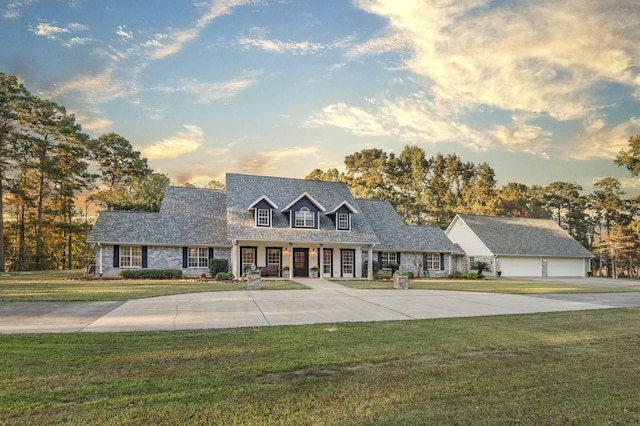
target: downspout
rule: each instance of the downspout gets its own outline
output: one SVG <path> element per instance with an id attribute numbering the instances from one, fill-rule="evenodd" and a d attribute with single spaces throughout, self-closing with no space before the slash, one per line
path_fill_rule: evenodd
<path id="1" fill-rule="evenodd" d="M 103 275 L 103 259 L 102 261 L 103 255 L 103 248 L 101 244 L 102 243 L 98 243 L 99 250 L 99 254 L 98 263 L 99 267 L 98 271 L 99 273 L 99 277 L 102 277 Z"/>

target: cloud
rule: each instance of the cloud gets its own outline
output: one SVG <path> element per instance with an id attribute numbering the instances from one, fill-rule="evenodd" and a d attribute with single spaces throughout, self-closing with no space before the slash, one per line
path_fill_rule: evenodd
<path id="1" fill-rule="evenodd" d="M 241 173 L 258 174 L 265 174 L 272 173 L 277 175 L 284 176 L 298 168 L 302 162 L 307 161 L 312 157 L 317 157 L 319 149 L 317 147 L 310 146 L 306 147 L 289 147 L 280 150 L 276 149 L 259 151 L 253 151 L 244 153 L 238 160 L 238 166 Z"/>
<path id="2" fill-rule="evenodd" d="M 129 80 L 115 80 L 113 77 L 113 69 L 105 69 L 102 73 L 94 74 L 75 75 L 69 81 L 56 83 L 49 89 L 42 93 L 47 97 L 53 98 L 73 92 L 81 95 L 85 102 L 92 104 L 107 102 L 127 95 L 131 95 L 137 92 L 136 84 Z"/>
<path id="3" fill-rule="evenodd" d="M 249 4 L 258 3 L 258 0 L 214 0 L 211 4 L 207 5 L 199 19 L 194 23 L 192 27 L 183 29 L 176 29 L 167 34 L 163 34 L 161 38 L 155 37 L 148 46 L 153 48 L 151 55 L 154 59 L 161 59 L 172 55 L 178 52 L 188 43 L 197 37 L 205 26 L 218 17 L 230 13 L 233 8 Z"/>
<path id="4" fill-rule="evenodd" d="M 126 26 L 122 25 L 120 25 L 117 27 L 116 34 L 124 39 L 125 39 L 129 40 L 133 38 L 133 36 L 132 32 L 128 31 L 126 31 Z"/>
<path id="5" fill-rule="evenodd" d="M 330 105 L 324 107 L 321 112 L 312 115 L 306 124 L 311 127 L 333 126 L 338 127 L 360 136 L 378 136 L 387 133 L 376 116 L 360 108 L 351 106 L 344 103 L 338 103 Z"/>
<path id="6" fill-rule="evenodd" d="M 175 158 L 197 150 L 204 142 L 204 132 L 200 127 L 193 125 L 184 125 L 185 131 L 176 133 L 175 135 L 160 140 L 149 146 L 138 148 L 144 156 L 149 159 L 164 159 Z"/>
<path id="7" fill-rule="evenodd" d="M 40 23 L 34 28 L 30 28 L 31 31 L 38 36 L 57 41 L 68 47 L 84 44 L 92 40 L 90 38 L 74 36 L 73 33 L 88 31 L 89 28 L 86 25 L 78 23 L 70 23 L 63 27 L 50 23 Z M 63 38 L 64 35 L 69 35 L 68 39 Z"/>
<path id="8" fill-rule="evenodd" d="M 213 101 L 232 98 L 242 91 L 254 84 L 256 80 L 252 78 L 237 78 L 223 82 L 215 82 L 209 83 L 201 82 L 197 79 L 189 80 L 181 80 L 177 85 L 171 86 L 166 85 L 156 88 L 160 91 L 167 93 L 185 93 L 194 97 L 196 103 L 209 103 Z"/>
<path id="9" fill-rule="evenodd" d="M 40 0 L 14 0 L 9 2 L 2 8 L 3 12 L 2 14 L 4 18 L 14 19 L 22 15 L 22 10 L 27 8 L 32 5 L 38 2 Z"/>
<path id="10" fill-rule="evenodd" d="M 469 105 L 487 104 L 509 111 L 517 110 L 545 113 L 558 120 L 568 120 L 587 117 L 595 110 L 594 90 L 600 82 L 613 81 L 638 89 L 640 82 L 637 71 L 632 71 L 636 59 L 640 54 L 640 46 L 637 42 L 640 32 L 637 22 L 640 17 L 640 9 L 632 7 L 622 0 L 603 3 L 572 0 L 562 2 L 548 1 L 524 1 L 488 9 L 488 2 L 479 0 L 457 1 L 442 0 L 425 3 L 420 0 L 357 0 L 356 4 L 365 11 L 384 17 L 389 21 L 388 31 L 400 40 L 410 40 L 413 54 L 406 64 L 413 72 L 431 82 L 434 94 L 441 100 L 449 99 Z M 377 51 L 364 44 L 357 52 Z"/>
<path id="11" fill-rule="evenodd" d="M 303 54 L 314 53 L 325 48 L 320 44 L 307 41 L 297 42 L 286 42 L 278 40 L 270 40 L 262 38 L 242 38 L 238 40 L 238 44 L 247 48 L 255 47 L 267 51 L 279 53 L 286 53 Z"/>
<path id="12" fill-rule="evenodd" d="M 578 160 L 597 159 L 614 159 L 621 151 L 629 149 L 628 140 L 631 135 L 640 134 L 640 118 L 633 117 L 629 120 L 612 127 L 607 125 L 603 119 L 599 118 L 591 120 L 585 122 L 581 131 L 576 138 L 572 140 L 565 153 L 569 158 Z"/>
<path id="13" fill-rule="evenodd" d="M 76 122 L 82 124 L 82 131 L 93 131 L 101 133 L 105 133 L 109 129 L 113 122 L 100 116 L 99 112 L 95 111 L 91 111 L 84 109 L 80 111 L 73 110 L 69 110 L 68 112 L 75 115 Z"/>

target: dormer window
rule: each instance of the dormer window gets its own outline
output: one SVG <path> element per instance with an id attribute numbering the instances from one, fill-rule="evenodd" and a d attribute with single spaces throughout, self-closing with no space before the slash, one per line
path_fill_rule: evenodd
<path id="1" fill-rule="evenodd" d="M 350 214 L 348 213 L 338 213 L 337 218 L 338 216 L 337 226 L 338 230 L 349 230 L 350 228 Z"/>
<path id="2" fill-rule="evenodd" d="M 257 226 L 264 227 L 270 227 L 271 225 L 271 211 L 272 210 L 268 209 L 261 208 L 256 210 L 256 212 Z"/>
<path id="3" fill-rule="evenodd" d="M 302 207 L 301 209 L 295 212 L 295 227 L 315 228 L 315 217 L 314 213 L 312 213 L 308 207 Z"/>
<path id="4" fill-rule="evenodd" d="M 273 220 L 273 210 L 277 209 L 277 205 L 271 201 L 268 197 L 262 196 L 249 206 L 248 210 L 253 211 L 255 223 L 255 227 L 271 227 Z"/>

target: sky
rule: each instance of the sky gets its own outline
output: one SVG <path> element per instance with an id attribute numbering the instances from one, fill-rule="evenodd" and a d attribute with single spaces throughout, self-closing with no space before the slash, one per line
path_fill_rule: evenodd
<path id="1" fill-rule="evenodd" d="M 617 154 L 628 147 L 628 138 L 640 132 L 640 0 L 114 0 L 0 0 L 0 72 L 17 76 L 30 92 L 64 106 L 93 138 L 112 131 L 124 137 L 147 158 L 151 168 L 170 177 L 173 184 L 191 183 L 201 187 L 211 180 L 223 181 L 226 172 L 302 178 L 315 169 L 344 168 L 344 156 L 375 147 L 398 155 L 406 145 L 422 147 L 428 156 L 456 154 L 465 161 L 488 163 L 495 171 L 499 187 L 510 182 L 543 185 L 556 181 L 575 182 L 591 193 L 594 182 L 605 177 L 619 178 L 628 194 L 640 194 L 640 180 L 612 162 Z"/>

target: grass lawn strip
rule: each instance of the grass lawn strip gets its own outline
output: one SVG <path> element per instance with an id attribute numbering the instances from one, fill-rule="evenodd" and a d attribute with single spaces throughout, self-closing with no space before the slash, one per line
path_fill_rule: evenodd
<path id="1" fill-rule="evenodd" d="M 409 289 L 436 290 L 461 291 L 512 294 L 558 294 L 581 293 L 607 293 L 636 292 L 640 291 L 640 285 L 636 288 L 612 287 L 570 284 L 559 282 L 548 282 L 517 280 L 511 281 L 503 279 L 468 280 L 424 280 L 417 279 L 409 281 Z M 385 281 L 340 281 L 340 283 L 355 289 L 393 289 L 393 282 Z"/>
<path id="2" fill-rule="evenodd" d="M 39 271 L 31 273 L 12 273 L 8 276 L 0 276 L 0 301 L 6 302 L 11 301 L 117 301 L 189 293 L 219 291 L 231 291 L 246 290 L 247 286 L 246 282 L 229 282 L 199 281 L 194 279 L 176 280 L 100 280 L 96 279 L 82 280 L 82 271 Z M 295 281 L 267 279 L 262 282 L 261 288 L 265 290 L 291 289 L 309 289 Z"/>
<path id="3" fill-rule="evenodd" d="M 0 424 L 337 424 L 637 424 L 640 420 L 640 364 L 636 355 L 640 339 L 640 308 L 449 319 L 176 332 L 16 335 L 0 336 Z"/>

